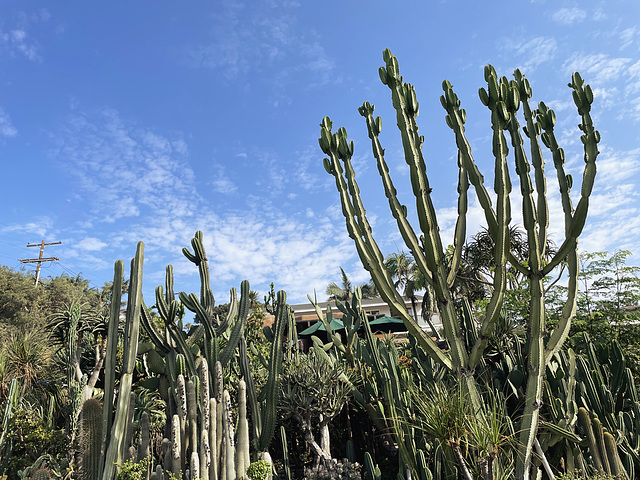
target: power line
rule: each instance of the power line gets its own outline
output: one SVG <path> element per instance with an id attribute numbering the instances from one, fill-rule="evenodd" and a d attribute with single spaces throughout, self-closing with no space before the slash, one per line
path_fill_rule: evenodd
<path id="1" fill-rule="evenodd" d="M 30 259 L 20 259 L 21 263 L 37 263 L 36 272 L 36 278 L 35 285 L 37 288 L 38 284 L 40 275 L 41 264 L 44 262 L 60 260 L 56 257 L 52 257 L 44 258 L 43 255 L 45 246 L 54 245 L 58 245 L 62 243 L 61 241 L 45 243 L 45 239 L 39 244 L 27 244 L 26 247 L 35 247 L 40 246 L 40 252 L 38 258 Z"/>

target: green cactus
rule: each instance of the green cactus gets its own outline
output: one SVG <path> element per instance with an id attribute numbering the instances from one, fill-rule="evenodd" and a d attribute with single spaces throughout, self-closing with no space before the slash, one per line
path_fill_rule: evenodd
<path id="1" fill-rule="evenodd" d="M 378 466 L 374 464 L 371 456 L 369 452 L 365 452 L 365 464 L 364 462 L 365 469 L 364 480 L 382 480 L 382 475 L 380 470 Z"/>
<path id="2" fill-rule="evenodd" d="M 49 480 L 51 479 L 51 475 L 49 470 L 45 469 L 38 469 L 31 475 L 30 479 L 33 480 Z"/>
<path id="3" fill-rule="evenodd" d="M 109 402 L 103 409 L 103 450 L 104 454 L 101 459 L 102 480 L 112 480 L 116 476 L 117 465 L 123 465 L 128 453 L 132 438 L 127 433 L 130 428 L 132 412 L 132 383 L 137 353 L 142 301 L 142 287 L 143 243 L 139 242 L 137 248 L 136 255 L 131 264 L 131 269 L 125 325 L 124 357 L 115 414 L 113 418 L 110 404 L 113 391 L 114 379 L 112 375 L 115 370 L 115 351 L 117 347 L 117 328 L 119 321 L 119 293 L 118 286 L 122 286 L 122 262 L 116 262 L 112 294 L 115 306 L 112 303 L 109 331 L 108 348 L 113 356 L 107 355 L 105 367 L 106 372 L 105 387 L 105 403 Z"/>
<path id="4" fill-rule="evenodd" d="M 607 431 L 596 416 L 591 417 L 588 412 L 584 407 L 580 407 L 578 413 L 579 422 L 586 435 L 586 440 L 590 455 L 590 459 L 593 468 L 597 473 L 611 475 L 616 478 L 622 478 L 626 479 L 630 478 L 620 458 L 616 441 L 612 434 Z"/>
<path id="5" fill-rule="evenodd" d="M 580 200 L 574 210 L 570 196 L 571 180 L 564 171 L 564 153 L 556 142 L 554 128 L 555 114 L 542 103 L 536 111 L 530 109 L 531 87 L 519 70 L 515 71 L 513 82 L 498 76 L 492 66 L 485 67 L 486 90 L 480 89 L 481 100 L 491 111 L 495 168 L 494 188 L 496 199 L 495 207 L 473 158 L 465 133 L 466 113 L 448 81 L 444 81 L 441 102 L 447 113 L 445 122 L 453 130 L 458 150 L 458 218 L 455 229 L 453 256 L 447 262 L 440 236 L 422 149 L 424 138 L 419 134 L 416 119 L 419 107 L 413 86 L 404 82 L 399 73 L 397 58 L 386 49 L 383 54 L 385 65 L 379 69 L 381 81 L 390 88 L 410 175 L 421 234 L 416 234 L 407 218 L 407 209 L 398 200 L 379 139 L 381 120 L 373 117 L 374 107 L 366 101 L 358 112 L 364 117 L 390 208 L 404 241 L 426 282 L 435 294 L 449 350 L 443 350 L 425 334 L 405 308 L 404 302 L 384 266 L 384 258 L 372 235 L 362 202 L 351 161 L 354 152 L 353 141 L 349 142 L 344 127 L 332 134 L 332 121 L 326 116 L 321 123 L 320 147 L 325 154 L 324 165 L 328 173 L 334 176 L 349 234 L 354 241 L 359 255 L 382 297 L 394 311 L 399 312 L 409 332 L 432 359 L 456 375 L 469 398 L 473 411 L 482 413 L 482 400 L 475 377 L 476 369 L 481 365 L 488 340 L 499 317 L 506 287 L 506 262 L 528 277 L 530 298 L 528 329 L 528 356 L 524 408 L 521 422 L 516 474 L 518 478 L 529 479 L 533 446 L 537 432 L 546 366 L 567 337 L 576 306 L 578 265 L 576 244 L 584 225 L 596 170 L 597 145 L 601 136 L 594 129 L 590 114 L 592 99 L 591 90 L 576 72 L 570 84 L 576 106 L 580 115 L 585 164 Z M 494 242 L 494 273 L 492 293 L 476 342 L 467 347 L 451 292 L 460 262 L 466 232 L 467 190 L 472 184 Z M 561 192 L 566 236 L 558 250 L 546 264 L 542 260 L 546 254 L 548 219 L 545 176 L 539 137 L 552 154 Z M 508 232 L 511 220 L 510 192 L 511 186 L 507 163 L 508 152 L 507 136 L 511 141 L 522 198 L 523 218 L 530 254 L 526 263 L 520 263 L 510 251 Z M 565 259 L 567 263 L 568 292 L 560 322 L 545 342 L 544 278 Z M 525 132 L 531 146 L 531 165 L 528 160 L 516 114 L 522 105 L 526 122 Z M 415 472 L 415 457 L 409 464 Z"/>
<path id="6" fill-rule="evenodd" d="M 82 480 L 98 480 L 100 477 L 100 464 L 102 436 L 102 416 L 103 418 L 102 406 L 98 400 L 92 398 L 85 401 L 82 405 L 80 416 L 80 433 L 79 440 L 82 462 Z"/>
<path id="7" fill-rule="evenodd" d="M 283 454 L 284 472 L 286 480 L 292 480 L 291 473 L 290 456 L 289 458 L 286 432 L 285 427 L 281 424 L 280 429 L 281 442 Z"/>
<path id="8" fill-rule="evenodd" d="M 246 475 L 247 470 L 251 462 L 250 457 L 249 426 L 247 416 L 246 382 L 241 379 L 238 385 L 238 419 L 237 436 L 236 459 L 236 474 L 241 478 Z"/>

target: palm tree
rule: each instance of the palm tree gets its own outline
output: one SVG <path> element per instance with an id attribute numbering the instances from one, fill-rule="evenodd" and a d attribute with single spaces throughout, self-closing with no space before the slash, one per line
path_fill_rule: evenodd
<path id="1" fill-rule="evenodd" d="M 361 284 L 354 287 L 351 281 L 345 272 L 342 267 L 340 267 L 341 275 L 341 281 L 340 285 L 335 282 L 329 283 L 326 289 L 326 294 L 329 295 L 329 300 L 333 300 L 346 301 L 350 300 L 353 296 L 356 288 L 360 288 L 363 299 L 370 298 L 374 298 L 379 296 L 376 287 L 372 280 L 366 283 Z"/>
<path id="2" fill-rule="evenodd" d="M 353 293 L 352 284 L 342 267 L 340 267 L 341 275 L 341 286 L 334 282 L 329 283 L 326 289 L 326 294 L 329 295 L 329 300 L 333 300 L 346 301 L 350 299 Z"/>
<path id="3" fill-rule="evenodd" d="M 422 301 L 422 317 L 431 328 L 432 332 L 437 339 L 441 339 L 431 320 L 431 316 L 437 312 L 437 305 L 435 301 L 432 289 L 427 283 L 424 276 L 416 264 L 412 256 L 404 252 L 394 252 L 387 255 L 384 265 L 394 281 L 394 285 L 403 295 L 411 300 L 414 319 L 418 324 L 417 307 L 417 291 L 425 290 Z"/>

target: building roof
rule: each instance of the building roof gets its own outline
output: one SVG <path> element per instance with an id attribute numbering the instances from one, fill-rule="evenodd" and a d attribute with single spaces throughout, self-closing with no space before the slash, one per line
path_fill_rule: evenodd
<path id="1" fill-rule="evenodd" d="M 367 309 L 378 306 L 387 306 L 387 303 L 380 297 L 376 297 L 374 298 L 368 298 L 361 301 L 362 308 Z M 311 313 L 315 312 L 315 308 L 313 304 L 309 303 L 293 305 L 290 306 L 294 310 L 295 314 Z M 333 308 L 336 308 L 335 301 L 318 302 L 318 306 L 323 310 L 329 305 Z M 416 296 L 416 301 L 419 306 L 422 301 L 422 296 Z M 403 297 L 405 301 L 405 304 L 411 304 L 411 299 L 408 297 Z"/>

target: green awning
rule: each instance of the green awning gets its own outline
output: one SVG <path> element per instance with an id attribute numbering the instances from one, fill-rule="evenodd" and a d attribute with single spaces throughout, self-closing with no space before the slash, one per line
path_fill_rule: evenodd
<path id="1" fill-rule="evenodd" d="M 297 334 L 303 336 L 311 335 L 317 331 L 326 331 L 323 321 L 319 321 L 314 324 L 301 332 Z M 330 325 L 333 330 L 337 330 L 344 329 L 344 325 L 343 322 L 337 319 L 333 319 Z"/>
<path id="2" fill-rule="evenodd" d="M 375 326 L 393 324 L 402 324 L 404 323 L 402 319 L 392 317 L 384 316 L 369 322 L 370 326 Z"/>

